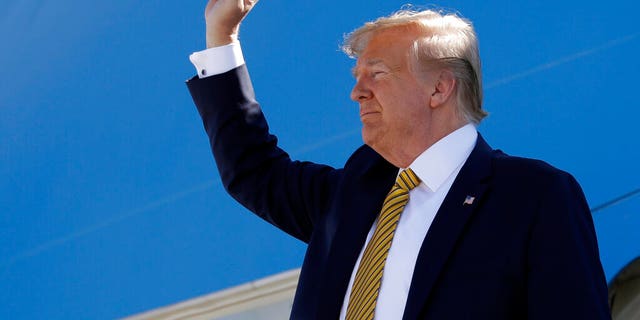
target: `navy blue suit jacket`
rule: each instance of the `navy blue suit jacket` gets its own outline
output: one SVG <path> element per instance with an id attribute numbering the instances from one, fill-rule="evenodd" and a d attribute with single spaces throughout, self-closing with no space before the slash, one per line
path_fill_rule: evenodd
<path id="1" fill-rule="evenodd" d="M 403 319 L 608 319 L 607 290 L 599 255 L 591 215 L 581 189 L 573 177 L 540 161 L 513 157 L 493 149 L 479 136 L 477 143 L 452 186 L 436 216 L 421 247 L 417 260 Z M 271 134 L 255 97 L 246 68 L 242 66 L 223 74 L 204 79 L 192 78 L 187 84 L 204 123 L 224 186 L 232 196 L 254 213 L 308 245 L 290 319 L 337 319 L 354 265 L 368 233 L 399 170 L 366 145 L 356 150 L 342 169 L 306 162 L 292 161 L 286 153 L 277 147 L 277 138 Z M 476 197 L 472 204 L 464 204 L 467 195 Z"/>

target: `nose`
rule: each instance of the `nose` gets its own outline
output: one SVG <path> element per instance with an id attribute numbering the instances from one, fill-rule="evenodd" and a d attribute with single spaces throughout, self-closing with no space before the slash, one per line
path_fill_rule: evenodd
<path id="1" fill-rule="evenodd" d="M 359 102 L 363 102 L 369 99 L 373 96 L 372 92 L 371 92 L 361 79 L 358 79 L 351 92 L 350 96 L 353 101 Z"/>

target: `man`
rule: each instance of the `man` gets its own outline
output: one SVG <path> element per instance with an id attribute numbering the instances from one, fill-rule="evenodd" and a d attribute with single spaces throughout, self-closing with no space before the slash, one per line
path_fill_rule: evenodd
<path id="1" fill-rule="evenodd" d="M 481 106 L 482 95 L 479 57 L 475 33 L 470 23 L 454 15 L 444 15 L 431 11 L 403 11 L 367 24 L 348 36 L 344 51 L 358 59 L 354 71 L 356 82 L 350 97 L 359 103 L 364 146 L 355 151 L 342 169 L 291 160 L 277 145 L 257 104 L 237 40 L 239 24 L 256 3 L 252 1 L 230 0 L 210 0 L 206 9 L 208 50 L 191 55 L 199 74 L 187 84 L 202 117 L 224 185 L 233 197 L 259 216 L 308 244 L 291 316 L 298 319 L 609 319 L 606 287 L 590 213 L 580 187 L 570 175 L 539 161 L 513 157 L 490 148 L 474 127 L 486 115 Z"/>

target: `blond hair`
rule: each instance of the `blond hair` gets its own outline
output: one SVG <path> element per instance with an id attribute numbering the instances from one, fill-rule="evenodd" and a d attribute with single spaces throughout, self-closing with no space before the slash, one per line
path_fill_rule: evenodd
<path id="1" fill-rule="evenodd" d="M 478 123 L 488 114 L 482 109 L 482 91 L 481 66 L 478 49 L 478 41 L 471 22 L 454 14 L 446 14 L 431 10 L 416 11 L 412 10 L 401 10 L 387 17 L 382 17 L 367 23 L 346 36 L 342 49 L 348 55 L 353 58 L 357 58 L 366 47 L 372 36 L 378 31 L 389 28 L 417 26 L 421 36 L 415 39 L 410 53 L 413 58 L 412 68 L 418 76 L 432 66 L 442 67 L 452 72 L 457 80 L 456 93 L 458 111 L 467 122 Z"/>

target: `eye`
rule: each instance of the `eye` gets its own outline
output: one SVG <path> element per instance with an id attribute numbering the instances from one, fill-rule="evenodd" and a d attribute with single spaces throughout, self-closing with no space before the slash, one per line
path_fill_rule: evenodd
<path id="1" fill-rule="evenodd" d="M 385 74 L 387 73 L 385 71 L 381 71 L 379 70 L 377 71 L 372 71 L 371 74 L 372 77 L 375 78 Z"/>

